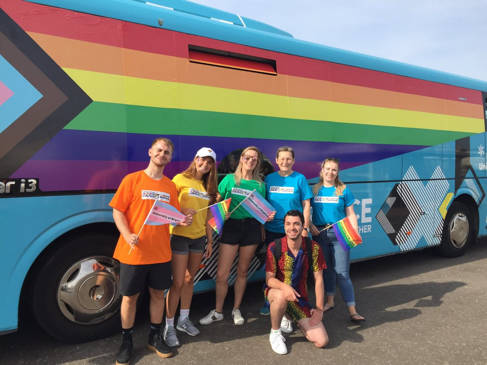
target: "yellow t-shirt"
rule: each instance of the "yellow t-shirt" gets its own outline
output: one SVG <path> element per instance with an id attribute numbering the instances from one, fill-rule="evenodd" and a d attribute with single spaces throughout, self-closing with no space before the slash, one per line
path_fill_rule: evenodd
<path id="1" fill-rule="evenodd" d="M 178 174 L 171 180 L 175 183 L 178 193 L 178 199 L 181 210 L 185 209 L 192 209 L 197 210 L 208 206 L 210 198 L 201 180 L 186 177 L 182 174 Z M 186 226 L 177 226 L 172 228 L 172 234 L 182 236 L 193 239 L 202 237 L 206 235 L 207 208 L 196 213 L 193 217 L 192 225 Z"/>

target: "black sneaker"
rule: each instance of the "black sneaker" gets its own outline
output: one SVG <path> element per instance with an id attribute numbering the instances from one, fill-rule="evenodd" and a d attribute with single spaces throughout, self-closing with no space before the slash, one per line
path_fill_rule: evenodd
<path id="1" fill-rule="evenodd" d="M 122 343 L 117 354 L 116 359 L 116 365 L 124 365 L 128 364 L 132 355 L 133 348 L 132 337 L 133 336 L 127 335 L 123 335 L 122 338 Z"/>
<path id="2" fill-rule="evenodd" d="M 172 351 L 165 343 L 160 332 L 161 331 L 154 332 L 156 331 L 151 331 L 150 335 L 149 333 L 149 338 L 147 348 L 152 351 L 156 352 L 156 353 L 159 357 L 166 358 L 173 356 L 173 352 Z"/>

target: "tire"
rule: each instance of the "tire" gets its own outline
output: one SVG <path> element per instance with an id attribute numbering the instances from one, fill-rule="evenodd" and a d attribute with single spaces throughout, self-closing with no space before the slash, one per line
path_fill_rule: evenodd
<path id="1" fill-rule="evenodd" d="M 445 219 L 443 228 L 442 243 L 438 246 L 437 251 L 440 255 L 447 257 L 457 257 L 463 255 L 475 239 L 475 232 L 474 223 L 475 221 L 472 212 L 466 204 L 459 201 L 454 201 L 449 210 Z"/>
<path id="2" fill-rule="evenodd" d="M 34 282 L 32 306 L 34 315 L 40 326 L 50 335 L 60 341 L 72 343 L 88 341 L 108 336 L 120 329 L 120 303 L 121 299 L 118 286 L 119 266 L 118 262 L 112 259 L 112 255 L 116 239 L 113 235 L 97 233 L 91 233 L 77 236 L 62 242 L 58 248 L 52 252 L 38 272 Z"/>

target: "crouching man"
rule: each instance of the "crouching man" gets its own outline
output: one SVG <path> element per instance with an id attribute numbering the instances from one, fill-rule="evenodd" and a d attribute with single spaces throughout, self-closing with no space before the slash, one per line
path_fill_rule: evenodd
<path id="1" fill-rule="evenodd" d="M 323 270 L 326 266 L 320 246 L 315 242 L 302 237 L 304 218 L 301 212 L 297 210 L 291 210 L 284 216 L 284 228 L 286 236 L 271 243 L 268 248 L 266 259 L 266 285 L 265 294 L 270 304 L 270 312 L 272 329 L 269 338 L 273 351 L 279 354 L 287 354 L 287 349 L 281 329 L 281 321 L 284 317 L 296 321 L 306 338 L 317 347 L 324 347 L 329 341 L 326 330 L 322 322 L 324 301 Z M 312 308 L 308 302 L 307 279 L 310 274 L 314 276 L 316 303 L 316 308 Z"/>

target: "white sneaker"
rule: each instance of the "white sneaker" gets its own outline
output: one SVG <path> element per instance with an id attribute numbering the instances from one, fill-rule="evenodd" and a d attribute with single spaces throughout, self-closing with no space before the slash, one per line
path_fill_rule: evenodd
<path id="1" fill-rule="evenodd" d="M 276 353 L 282 355 L 287 354 L 287 347 L 285 343 L 286 339 L 285 341 L 284 335 L 283 337 L 281 333 L 274 333 L 273 333 L 272 329 L 271 332 L 269 336 L 269 340 L 271 345 L 272 350 Z"/>
<path id="2" fill-rule="evenodd" d="M 290 320 L 285 316 L 283 316 L 281 321 L 280 328 L 283 333 L 289 334 L 293 332 L 293 330 L 292 321 Z"/>
<path id="3" fill-rule="evenodd" d="M 233 309 L 232 312 L 233 321 L 235 325 L 243 325 L 245 321 L 239 309 Z"/>
<path id="4" fill-rule="evenodd" d="M 214 309 L 210 311 L 208 315 L 199 320 L 199 323 L 202 325 L 206 325 L 210 324 L 214 322 L 223 320 L 224 317 L 222 313 L 219 313 Z"/>

